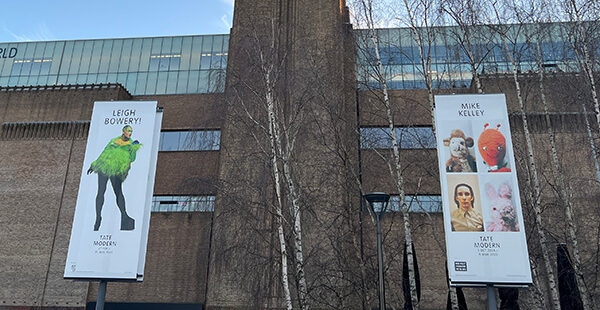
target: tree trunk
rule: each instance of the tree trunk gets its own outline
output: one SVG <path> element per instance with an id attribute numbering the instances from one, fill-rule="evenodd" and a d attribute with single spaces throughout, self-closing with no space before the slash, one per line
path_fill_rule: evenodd
<path id="1" fill-rule="evenodd" d="M 274 110 L 274 103 L 273 92 L 270 86 L 271 83 L 269 73 L 267 73 L 266 76 L 267 87 L 266 100 L 269 118 L 269 137 L 271 149 L 271 157 L 275 189 L 277 198 L 277 204 L 276 209 L 279 241 L 280 245 L 282 281 L 286 306 L 286 309 L 292 310 L 292 302 L 289 287 L 289 283 L 287 267 L 287 251 L 283 226 L 282 201 L 281 184 L 279 168 L 278 164 L 275 138 L 276 132 Z"/>
<path id="2" fill-rule="evenodd" d="M 540 184 L 534 157 L 533 148 L 523 101 L 517 69 L 516 63 L 513 57 L 506 41 L 506 35 L 500 31 L 500 33 L 505 50 L 512 65 L 512 73 L 521 115 L 528 156 L 528 164 L 533 183 L 533 193 L 534 197 L 532 203 L 534 209 L 536 226 L 539 237 L 545 267 L 548 274 L 549 287 L 551 294 L 552 305 L 554 310 L 560 310 L 560 306 L 559 295 L 556 280 L 551 261 L 548 255 L 549 251 L 548 249 L 546 233 L 542 221 L 542 211 L 540 206 L 541 192 Z"/>
<path id="3" fill-rule="evenodd" d="M 399 194 L 404 225 L 405 235 L 405 243 L 411 245 L 412 243 L 412 238 L 410 221 L 408 209 L 406 202 L 402 172 L 402 167 L 399 152 L 398 142 L 394 128 L 394 123 L 387 86 L 385 78 L 380 78 L 380 82 L 382 85 L 384 98 L 384 102 L 388 124 L 392 140 L 394 165 L 393 166 L 395 170 L 393 176 L 396 182 L 396 186 Z M 410 290 L 413 309 L 418 310 L 419 308 L 419 302 L 416 287 L 413 252 L 411 246 L 407 246 L 407 256 Z M 377 66 L 380 73 L 384 72 L 379 51 L 379 44 L 374 29 L 371 29 L 371 37 L 373 41 L 375 49 Z"/>

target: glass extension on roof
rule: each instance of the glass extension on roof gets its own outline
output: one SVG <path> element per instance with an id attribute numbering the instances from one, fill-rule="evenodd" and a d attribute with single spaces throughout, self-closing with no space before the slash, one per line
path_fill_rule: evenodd
<path id="1" fill-rule="evenodd" d="M 222 92 L 224 89 L 228 50 L 229 35 L 201 35 L 191 36 L 87 40 L 13 43 L 0 43 L 0 86 L 30 86 L 82 84 L 120 83 L 133 95 L 185 94 Z"/>
<path id="2" fill-rule="evenodd" d="M 421 61 L 421 54 L 431 57 L 431 67 L 429 72 L 432 78 L 433 88 L 468 88 L 473 77 L 471 65 L 466 50 L 470 50 L 478 73 L 512 73 L 512 65 L 501 40 L 488 25 L 471 27 L 471 48 L 466 44 L 459 27 L 450 26 L 430 28 L 431 45 L 424 41 L 420 49 L 411 28 L 376 29 L 383 72 L 380 72 L 376 65 L 374 47 L 368 29 L 354 30 L 358 53 L 357 63 L 358 81 L 361 88 L 379 88 L 380 75 L 386 80 L 388 89 L 411 89 L 426 88 Z M 580 71 L 568 40 L 566 25 L 562 23 L 542 24 L 542 29 L 544 34 L 541 38 L 540 47 L 545 70 L 570 72 Z M 519 35 L 512 35 L 514 40 L 508 43 L 510 50 L 517 62 L 518 70 L 522 72 L 536 71 L 537 67 L 536 60 L 537 55 L 536 42 L 526 39 L 522 33 L 528 30 L 531 37 L 533 26 L 527 24 L 518 29 L 516 25 L 511 25 L 511 31 Z"/>

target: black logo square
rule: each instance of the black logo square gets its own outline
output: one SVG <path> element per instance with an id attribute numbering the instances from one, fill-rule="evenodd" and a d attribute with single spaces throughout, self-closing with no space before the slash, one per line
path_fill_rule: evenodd
<path id="1" fill-rule="evenodd" d="M 467 271 L 467 262 L 465 261 L 455 261 L 454 263 L 455 271 Z"/>

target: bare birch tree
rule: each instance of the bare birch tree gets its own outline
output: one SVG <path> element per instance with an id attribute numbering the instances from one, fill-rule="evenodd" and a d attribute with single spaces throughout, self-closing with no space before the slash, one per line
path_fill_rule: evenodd
<path id="1" fill-rule="evenodd" d="M 521 84 L 519 80 L 519 67 L 517 61 L 517 41 L 522 34 L 523 25 L 519 24 L 507 25 L 511 20 L 511 14 L 510 6 L 505 2 L 495 0 L 492 4 L 493 14 L 489 20 L 491 28 L 499 37 L 507 59 L 510 65 L 518 103 L 519 110 L 521 117 L 526 145 L 529 178 L 532 185 L 533 195 L 532 208 L 533 206 L 537 234 L 538 232 L 542 256 L 548 276 L 549 287 L 551 295 L 551 305 L 554 310 L 559 310 L 560 306 L 558 288 L 556 278 L 551 260 L 550 261 L 548 243 L 542 219 L 542 209 L 540 203 L 542 192 L 540 182 L 534 157 L 534 153 L 527 115 L 525 111 L 524 100 L 521 91 Z"/>
<path id="2" fill-rule="evenodd" d="M 399 142 L 395 128 L 396 126 L 393 115 L 392 108 L 386 76 L 380 52 L 380 45 L 379 38 L 377 33 L 372 0 L 358 0 L 357 5 L 357 12 L 355 12 L 366 25 L 369 43 L 373 50 L 374 62 L 372 76 L 377 83 L 381 88 L 381 92 L 382 98 L 381 102 L 384 108 L 389 132 L 391 140 L 392 150 L 391 162 L 388 162 L 390 173 L 395 183 L 395 187 L 398 191 L 404 226 L 405 243 L 407 244 L 407 255 L 409 279 L 410 292 L 413 309 L 419 309 L 419 301 L 417 296 L 413 254 L 411 244 L 413 244 L 408 204 L 406 203 L 406 199 L 404 179 L 402 173 L 402 164 L 400 156 Z"/>
<path id="3" fill-rule="evenodd" d="M 457 26 L 448 28 L 447 30 L 467 58 L 477 93 L 483 93 L 479 72 L 481 65 L 488 55 L 493 49 L 493 45 L 488 36 L 487 37 L 480 31 L 485 28 L 481 23 L 479 15 L 484 3 L 478 0 L 449 0 L 441 3 L 441 9 L 451 18 L 451 23 Z"/>
<path id="4" fill-rule="evenodd" d="M 302 208 L 299 189 L 298 178 L 292 170 L 291 165 L 297 135 L 302 125 L 302 103 L 293 109 L 287 116 L 280 98 L 281 89 L 286 86 L 281 77 L 285 75 L 287 55 L 286 49 L 280 45 L 278 38 L 278 31 L 274 20 L 271 20 L 271 33 L 267 36 L 269 45 L 261 44 L 260 40 L 265 38 L 255 34 L 250 40 L 251 44 L 247 53 L 248 58 L 253 58 L 260 80 L 259 87 L 254 87 L 244 80 L 240 80 L 242 87 L 251 92 L 255 98 L 250 104 L 260 103 L 261 107 L 257 110 L 244 102 L 248 99 L 239 96 L 236 101 L 240 104 L 246 118 L 250 120 L 257 127 L 262 129 L 262 135 L 251 133 L 258 146 L 266 136 L 269 148 L 263 151 L 270 160 L 276 198 L 276 208 L 275 212 L 281 259 L 281 269 L 285 303 L 287 309 L 293 309 L 293 304 L 290 291 L 288 271 L 288 252 L 286 244 L 286 222 L 293 235 L 293 255 L 297 282 L 298 302 L 302 310 L 309 310 L 308 292 L 304 264 L 301 215 Z M 283 212 L 288 209 L 288 216 Z"/>
<path id="5" fill-rule="evenodd" d="M 420 63 L 418 64 L 419 71 L 425 82 L 425 86 L 427 90 L 434 136 L 436 132 L 434 116 L 435 108 L 434 85 L 434 73 L 437 74 L 437 70 L 432 69 L 433 62 L 432 58 L 433 46 L 435 45 L 436 33 L 434 26 L 438 25 L 440 17 L 437 10 L 436 3 L 434 0 L 403 0 L 404 13 L 398 14 L 398 18 L 401 23 L 406 25 L 411 29 L 412 36 L 418 50 Z"/>

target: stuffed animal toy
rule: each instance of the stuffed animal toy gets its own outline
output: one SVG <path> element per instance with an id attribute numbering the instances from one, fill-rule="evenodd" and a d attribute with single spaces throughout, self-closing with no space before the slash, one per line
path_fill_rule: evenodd
<path id="1" fill-rule="evenodd" d="M 508 183 L 501 184 L 497 193 L 493 186 L 488 183 L 485 185 L 487 195 L 490 201 L 490 220 L 486 224 L 486 231 L 493 232 L 509 231 L 514 232 L 519 231 L 519 225 L 515 207 L 514 207 L 511 199 L 512 195 L 512 189 Z"/>
<path id="2" fill-rule="evenodd" d="M 444 145 L 449 147 L 450 153 L 450 158 L 446 163 L 446 172 L 477 172 L 476 161 L 474 157 L 469 152 L 468 148 L 473 147 L 474 143 L 473 138 L 465 136 L 464 132 L 458 129 L 453 129 L 451 132 L 450 137 L 444 139 Z"/>
<path id="3" fill-rule="evenodd" d="M 511 170 L 508 166 L 508 163 L 505 158 L 506 152 L 506 140 L 502 133 L 498 130 L 502 125 L 498 124 L 496 129 L 487 128 L 489 123 L 484 124 L 484 130 L 481 134 L 478 140 L 478 149 L 483 159 L 485 164 L 488 168 L 488 172 L 511 172 Z"/>

